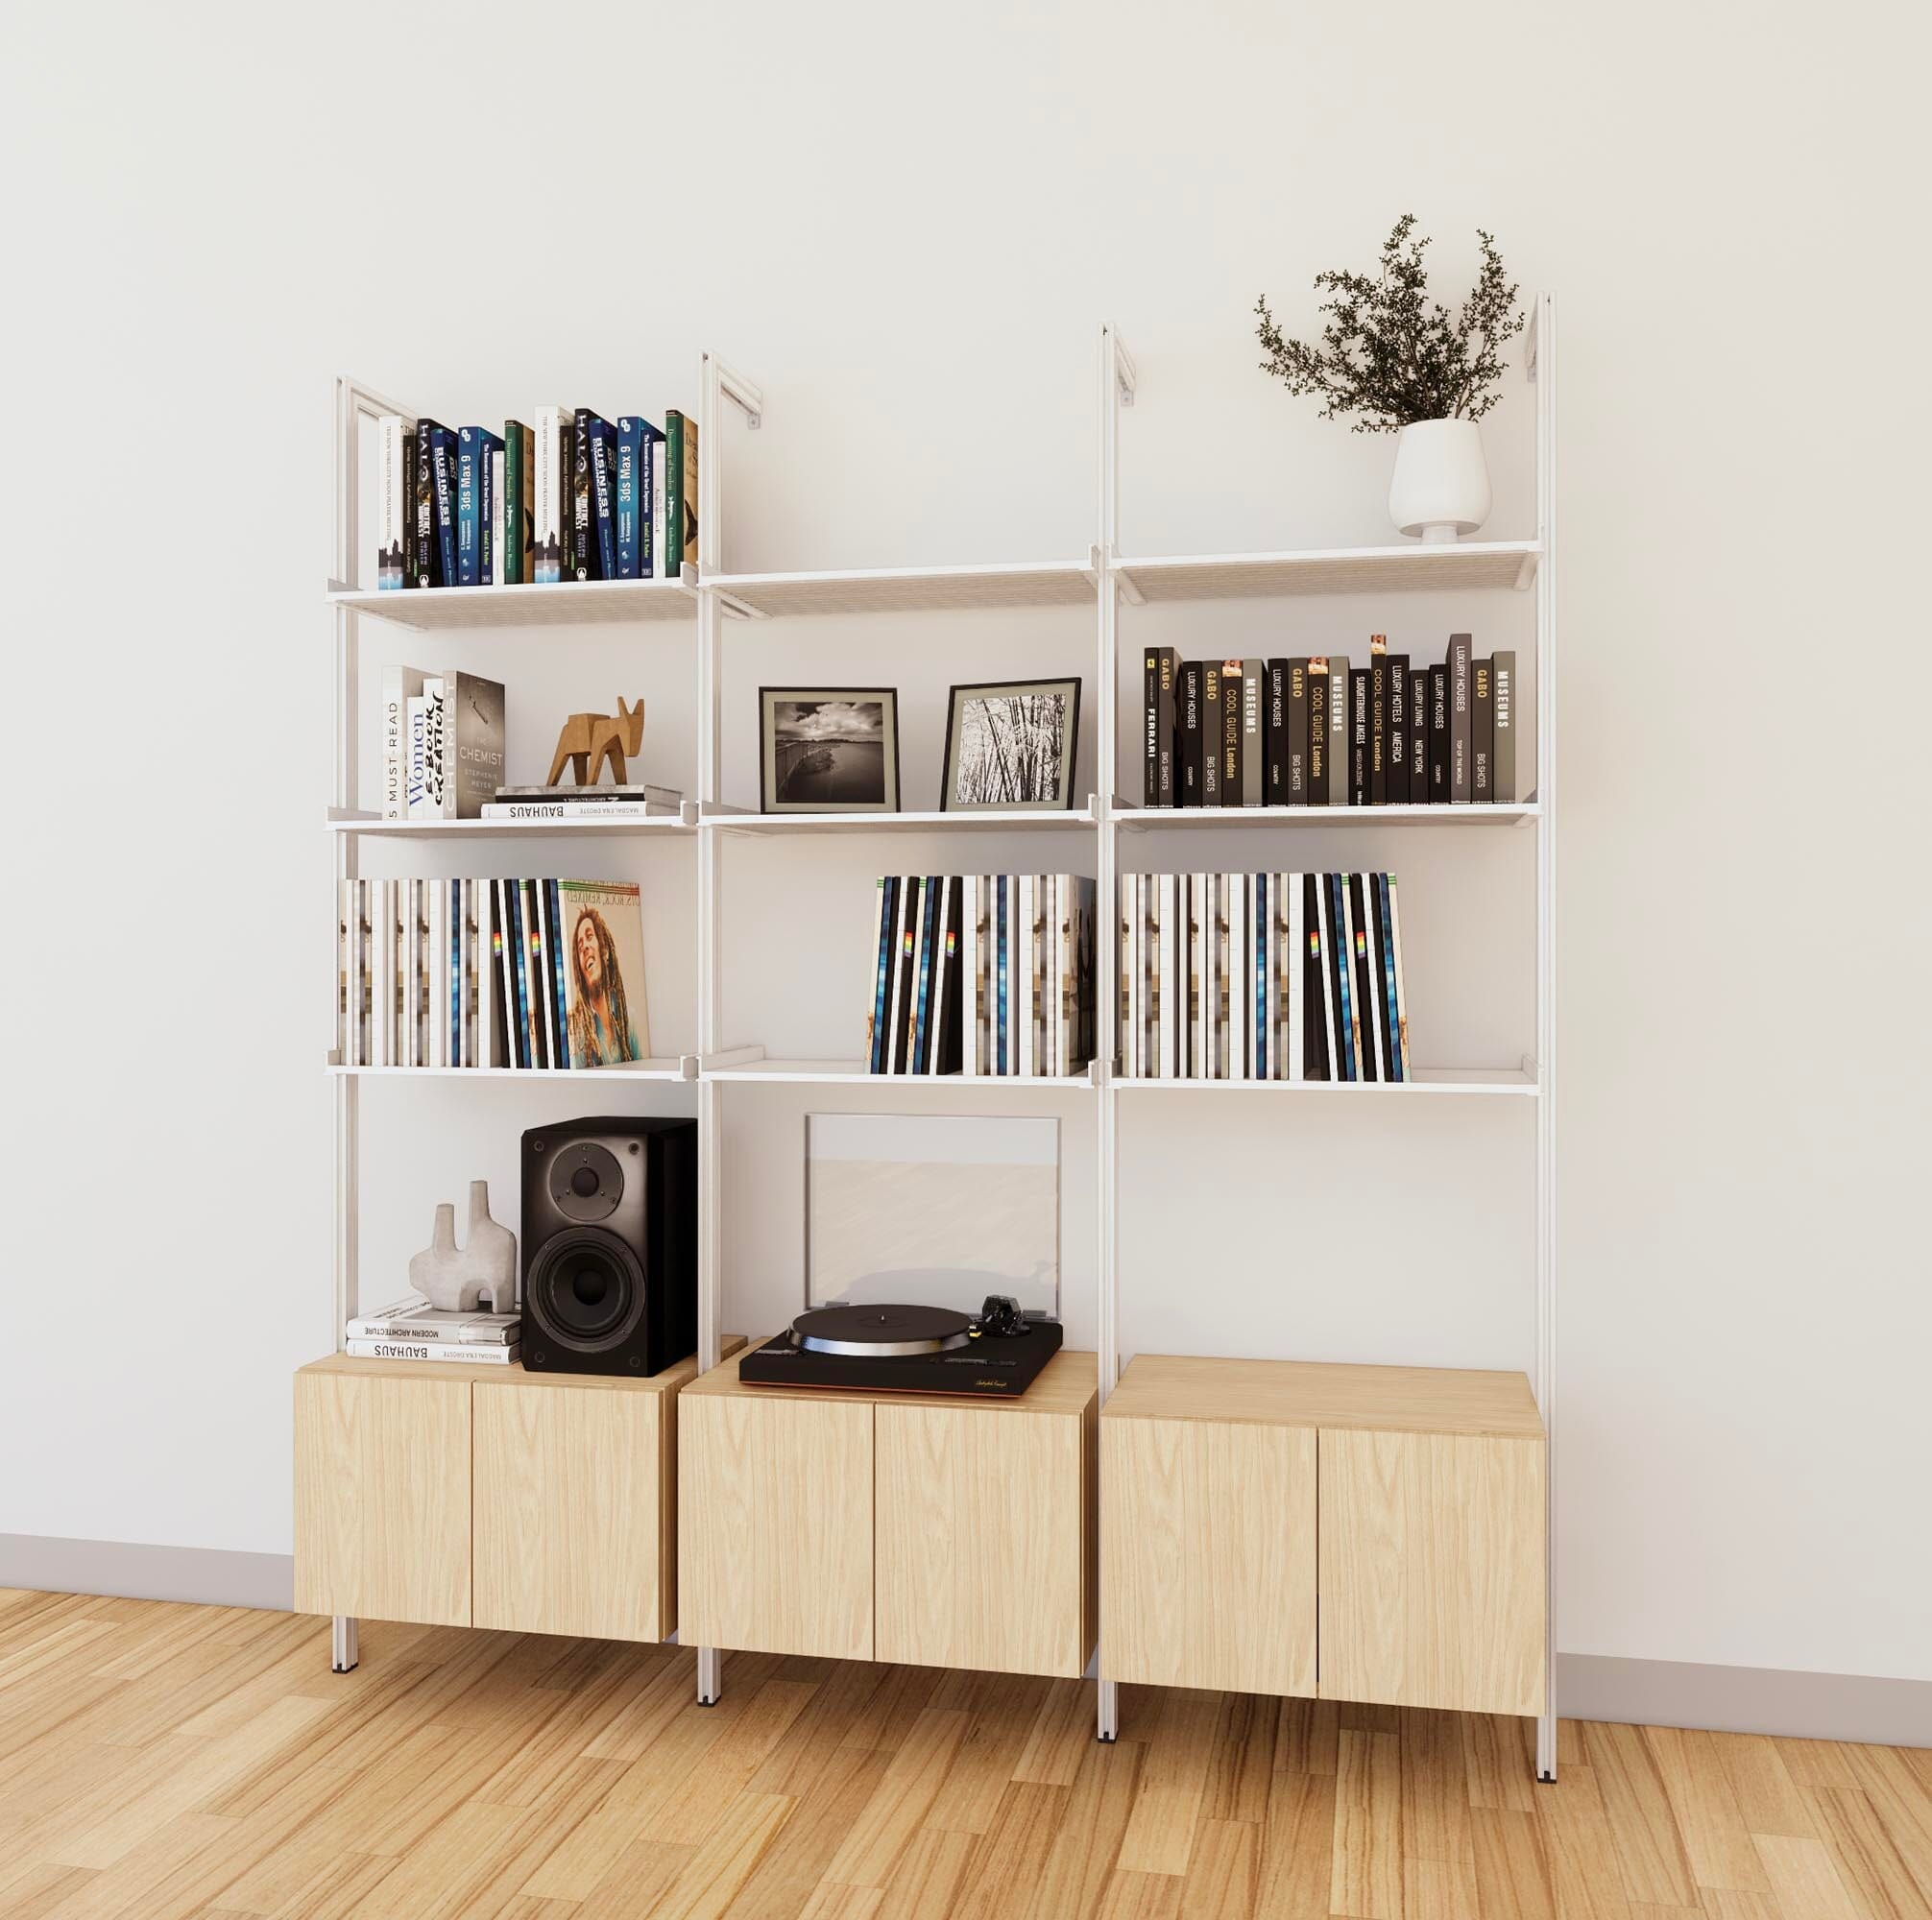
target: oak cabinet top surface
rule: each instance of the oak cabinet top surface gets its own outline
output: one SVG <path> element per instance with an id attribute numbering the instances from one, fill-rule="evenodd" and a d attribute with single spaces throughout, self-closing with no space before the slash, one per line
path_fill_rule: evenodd
<path id="1" fill-rule="evenodd" d="M 1102 1410 L 1102 1419 L 1181 1420 L 1542 1439 L 1545 1429 L 1524 1373 L 1142 1355 L 1129 1364 Z"/>
<path id="2" fill-rule="evenodd" d="M 357 1376 L 374 1379 L 429 1379 L 482 1385 L 593 1389 L 644 1393 L 664 1393 L 681 1390 L 697 1378 L 695 1356 L 649 1377 L 526 1371 L 519 1363 L 396 1360 L 336 1353 L 307 1364 L 299 1373 Z M 726 1335 L 723 1344 L 728 1354 L 744 1347 L 743 1335 Z"/>
<path id="3" fill-rule="evenodd" d="M 956 1394 L 922 1395 L 902 1392 L 761 1385 L 739 1380 L 737 1355 L 686 1387 L 686 1395 L 805 1401 L 961 1409 L 981 1409 L 996 1413 L 1026 1412 L 1063 1415 L 1083 1413 L 1098 1394 L 1098 1357 L 1093 1354 L 1060 1350 L 1024 1394 L 1008 1398 Z"/>

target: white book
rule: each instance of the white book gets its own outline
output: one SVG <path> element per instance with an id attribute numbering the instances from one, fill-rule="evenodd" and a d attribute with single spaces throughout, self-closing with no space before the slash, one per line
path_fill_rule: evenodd
<path id="1" fill-rule="evenodd" d="M 956 978 L 959 963 L 959 921 L 963 883 L 958 876 L 941 877 L 940 910 L 935 924 L 935 945 L 931 964 L 932 981 L 929 1019 L 930 1023 L 928 1061 L 930 1069 L 936 1072 L 942 1069 L 941 1035 L 945 1025 L 943 1015 L 949 993 L 963 1002 Z"/>
<path id="2" fill-rule="evenodd" d="M 450 898 L 453 881 L 438 878 L 428 883 L 428 928 L 427 1012 L 430 1066 L 446 1068 L 457 1063 L 451 1058 L 452 979 L 452 965 L 449 948 L 452 925 Z"/>
<path id="3" fill-rule="evenodd" d="M 348 1338 L 345 1351 L 351 1356 L 396 1360 L 435 1361 L 466 1364 L 511 1365 L 520 1364 L 520 1345 L 488 1346 L 451 1342 L 444 1343 L 381 1339 Z"/>
<path id="4" fill-rule="evenodd" d="M 569 524 L 568 516 L 568 441 L 575 419 L 572 408 L 545 405 L 536 408 L 533 437 L 534 581 L 555 584 L 566 577 L 565 558 L 568 551 Z"/>
<path id="5" fill-rule="evenodd" d="M 423 999 L 422 965 L 423 946 L 419 934 L 422 889 L 421 877 L 410 877 L 398 883 L 401 1014 L 398 1035 L 400 1065 L 415 1068 L 423 1064 L 421 1052 Z"/>
<path id="6" fill-rule="evenodd" d="M 406 585 L 404 564 L 405 543 L 404 524 L 414 494 L 405 441 L 413 423 L 399 415 L 382 415 L 377 420 L 377 556 L 376 585 L 379 589 L 400 589 Z"/>
<path id="7" fill-rule="evenodd" d="M 1079 877 L 1065 874 L 1053 876 L 1053 905 L 1056 935 L 1055 969 L 1052 1002 L 1055 1021 L 1054 1072 L 1062 1077 L 1072 1074 L 1082 1063 L 1077 1059 L 1079 1039 L 1077 1016 L 1078 989 Z"/>
<path id="8" fill-rule="evenodd" d="M 414 1295 L 349 1320 L 345 1334 L 351 1339 L 403 1340 L 417 1343 L 462 1344 L 500 1347 L 517 1344 L 520 1336 L 520 1314 L 477 1310 L 434 1309 L 421 1295 Z"/>
<path id="9" fill-rule="evenodd" d="M 1019 1054 L 1018 1074 L 1028 1078 L 1039 1072 L 1038 1021 L 1039 940 L 1040 909 L 1038 876 L 1025 875 L 1018 877 L 1021 937 L 1020 949 Z"/>
<path id="10" fill-rule="evenodd" d="M 1351 893 L 1345 874 L 1340 876 L 1341 920 L 1339 959 L 1342 970 L 1344 997 L 1349 1015 L 1350 1040 L 1349 1050 L 1354 1078 L 1359 1081 L 1365 1079 L 1365 1066 L 1372 1061 L 1372 1040 L 1364 1054 L 1363 1023 L 1367 1012 L 1363 1006 L 1354 964 L 1356 928 Z"/>
<path id="11" fill-rule="evenodd" d="M 1144 891 L 1142 875 L 1127 876 L 1124 882 L 1128 903 L 1127 924 L 1131 968 L 1129 995 L 1129 1043 L 1131 1050 L 1127 1070 L 1129 1077 L 1140 1079 L 1145 1075 L 1145 1029 L 1146 977 Z"/>
<path id="12" fill-rule="evenodd" d="M 490 454 L 492 466 L 492 515 L 489 576 L 483 584 L 506 584 L 505 554 L 506 526 L 505 517 L 506 451 L 500 447 Z"/>
<path id="13" fill-rule="evenodd" d="M 352 975 L 352 945 L 350 933 L 350 917 L 353 910 L 354 881 L 345 877 L 336 881 L 337 924 L 335 945 L 335 1058 L 339 1065 L 353 1065 L 350 1047 L 350 983 Z"/>
<path id="14" fill-rule="evenodd" d="M 1288 1078 L 1298 1083 L 1306 1079 L 1306 998 L 1305 980 L 1309 948 L 1305 922 L 1305 876 L 1296 872 L 1286 876 L 1289 885 L 1286 946 L 1288 1044 L 1287 1047 Z"/>
<path id="15" fill-rule="evenodd" d="M 406 818 L 405 756 L 407 726 L 407 701 L 421 695 L 425 675 L 421 671 L 396 663 L 385 664 L 382 673 L 380 719 L 382 732 L 383 778 L 381 815 L 385 820 Z"/>
<path id="16" fill-rule="evenodd" d="M 1228 989 L 1229 995 L 1228 1078 L 1237 1081 L 1249 1079 L 1251 1057 L 1248 1043 L 1252 1004 L 1251 972 L 1247 922 L 1247 875 L 1235 874 L 1226 877 L 1229 937 Z"/>
<path id="17" fill-rule="evenodd" d="M 1118 978 L 1116 996 L 1117 1061 L 1116 1069 L 1123 1079 L 1133 1075 L 1132 1013 L 1134 998 L 1132 985 L 1133 968 L 1132 911 L 1133 884 L 1131 875 L 1120 875 L 1117 879 L 1117 967 Z"/>
<path id="18" fill-rule="evenodd" d="M 906 972 L 904 931 L 909 897 L 918 884 L 916 876 L 903 876 L 900 879 L 889 955 L 890 972 L 887 996 L 887 1020 L 882 1070 L 890 1072 L 898 1056 L 897 1040 L 903 1031 L 905 988 Z"/>
<path id="19" fill-rule="evenodd" d="M 1339 1049 L 1339 1031 L 1334 977 L 1335 934 L 1331 899 L 1327 875 L 1316 875 L 1317 924 L 1316 930 L 1320 950 L 1319 975 L 1321 984 L 1323 1027 L 1327 1044 L 1329 1077 L 1332 1082 L 1346 1078 L 1341 1069 Z"/>
<path id="20" fill-rule="evenodd" d="M 1200 875 L 1202 931 L 1202 968 L 1199 1013 L 1201 1031 L 1202 1077 L 1211 1080 L 1219 1078 L 1220 1055 L 1218 1039 L 1218 1018 L 1220 984 L 1219 947 L 1219 896 L 1214 874 Z"/>
<path id="21" fill-rule="evenodd" d="M 373 1064 L 371 1050 L 371 1026 L 373 1019 L 372 967 L 373 923 L 371 909 L 370 881 L 358 878 L 353 884 L 351 933 L 351 1065 L 366 1066 Z"/>
<path id="22" fill-rule="evenodd" d="M 568 1066 L 568 1032 L 560 1037 L 557 1026 L 552 955 L 550 949 L 552 931 L 548 909 L 547 881 L 540 877 L 526 883 L 523 897 L 532 936 L 530 944 L 534 965 L 533 983 L 541 1007 L 540 1026 L 544 1040 L 546 1064 L 552 1067 Z M 560 1053 L 560 1038 L 565 1047 Z"/>
<path id="23" fill-rule="evenodd" d="M 1177 1077 L 1177 1015 L 1181 1000 L 1180 972 L 1178 948 L 1177 876 L 1165 874 L 1158 876 L 1159 915 L 1159 961 L 1162 987 L 1159 995 L 1158 1072 L 1165 1079 Z"/>
<path id="24" fill-rule="evenodd" d="M 960 882 L 961 894 L 959 957 L 961 983 L 961 1077 L 979 1077 L 981 1073 L 979 1027 L 980 998 L 978 980 L 979 940 L 978 921 L 980 879 L 978 876 L 964 876 Z"/>
<path id="25" fill-rule="evenodd" d="M 865 977 L 865 1027 L 861 1058 L 870 1071 L 876 1047 L 883 1036 L 882 1015 L 879 1004 L 878 992 L 881 972 L 888 957 L 881 948 L 885 938 L 891 892 L 888 878 L 881 876 L 876 885 Z"/>
<path id="26" fill-rule="evenodd" d="M 1273 1082 L 1281 1078 L 1278 1060 L 1279 1025 L 1277 1002 L 1279 980 L 1276 930 L 1276 876 L 1269 872 L 1255 876 L 1257 974 L 1258 996 L 1257 1005 L 1256 1052 L 1258 1076 Z"/>
<path id="27" fill-rule="evenodd" d="M 1203 878 L 1198 873 L 1186 876 L 1187 911 L 1188 972 L 1185 1071 L 1188 1078 L 1198 1079 L 1204 1076 L 1204 1049 L 1201 1016 L 1203 971 Z"/>
<path id="28" fill-rule="evenodd" d="M 454 1064 L 468 1068 L 478 1065 L 478 1021 L 481 1011 L 475 989 L 475 965 L 476 936 L 474 907 L 474 880 L 462 879 L 455 904 L 458 914 L 456 963 L 459 971 L 460 1015 L 460 1056 Z"/>
<path id="29" fill-rule="evenodd" d="M 387 1067 L 398 1064 L 396 1041 L 398 987 L 397 983 L 396 880 L 388 878 L 372 883 L 372 941 L 374 949 L 372 1024 L 373 1064 Z"/>
<path id="30" fill-rule="evenodd" d="M 1403 971 L 1403 959 L 1396 876 L 1389 874 L 1387 883 L 1398 1020 L 1398 1049 L 1402 1077 L 1405 1082 L 1413 1078 Z"/>
<path id="31" fill-rule="evenodd" d="M 1020 937 L 1019 876 L 1001 876 L 1006 928 L 1005 956 L 1002 973 L 1004 1011 L 1002 1044 L 1004 1074 L 1011 1077 L 1019 1072 L 1019 1049 L 1018 1045 L 1022 943 Z"/>
<path id="32" fill-rule="evenodd" d="M 681 572 L 681 552 L 673 558 L 666 511 L 667 440 L 658 440 L 649 443 L 646 448 L 650 476 L 650 497 L 649 504 L 651 534 L 652 578 L 676 578 Z"/>

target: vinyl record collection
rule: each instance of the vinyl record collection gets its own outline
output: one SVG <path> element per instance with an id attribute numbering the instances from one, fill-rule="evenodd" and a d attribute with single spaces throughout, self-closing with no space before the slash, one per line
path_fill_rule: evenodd
<path id="1" fill-rule="evenodd" d="M 1451 635 L 1444 660 L 1433 665 L 1387 650 L 1384 636 L 1372 636 L 1367 665 L 1352 667 L 1346 655 L 1187 661 L 1172 648 L 1148 648 L 1144 657 L 1144 806 L 1511 804 L 1524 798 L 1517 745 L 1533 719 L 1523 705 L 1513 650 L 1477 659 L 1469 634 Z"/>
<path id="2" fill-rule="evenodd" d="M 967 1077 L 1070 1076 L 1083 1071 L 1094 1054 L 1094 881 L 1074 875 L 883 876 L 878 881 L 873 912 L 871 1000 L 866 1022 L 866 1062 L 871 1073 L 958 1073 Z"/>
<path id="3" fill-rule="evenodd" d="M 1238 873 L 1123 875 L 1120 888 L 1120 1072 L 1124 1079 L 1400 1082 L 1413 1078 L 1396 876 L 1389 874 Z"/>
<path id="4" fill-rule="evenodd" d="M 536 427 L 508 420 L 500 434 L 483 426 L 445 427 L 432 420 L 385 415 L 377 422 L 378 588 L 392 589 L 578 581 L 673 579 L 697 559 L 697 424 L 675 410 L 666 411 L 663 429 L 635 414 L 609 420 L 588 409 L 544 405 L 535 410 Z"/>
<path id="5" fill-rule="evenodd" d="M 583 1068 L 637 1063 L 650 1057 L 639 888 L 629 883 L 562 879 L 340 879 L 337 897 L 337 1061 L 348 1067 Z"/>

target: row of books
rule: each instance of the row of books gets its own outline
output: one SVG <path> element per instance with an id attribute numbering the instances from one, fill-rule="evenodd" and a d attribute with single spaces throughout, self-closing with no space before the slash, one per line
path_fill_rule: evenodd
<path id="1" fill-rule="evenodd" d="M 589 409 L 543 405 L 536 410 L 536 426 L 507 420 L 500 434 L 483 426 L 445 427 L 432 420 L 382 415 L 377 425 L 377 587 L 386 589 L 572 581 L 674 579 L 697 561 L 698 457 L 696 422 L 675 410 L 666 411 L 663 429 L 640 416 L 618 416 L 614 423 Z"/>
<path id="2" fill-rule="evenodd" d="M 621 1065 L 649 1058 L 640 901 L 635 883 L 567 879 L 344 879 L 337 881 L 337 1060 L 349 1067 L 583 1068 Z"/>
<path id="3" fill-rule="evenodd" d="M 380 1358 L 492 1365 L 513 1365 L 520 1360 L 520 1315 L 515 1312 L 458 1311 L 433 1308 L 422 1296 L 413 1294 L 403 1300 L 348 1321 L 345 1349 L 350 1355 Z"/>
<path id="4" fill-rule="evenodd" d="M 1127 875 L 1120 882 L 1120 1074 L 1136 1079 L 1402 1082 L 1413 1077 L 1397 886 L 1392 874 L 1238 873 Z"/>
<path id="5" fill-rule="evenodd" d="M 1530 722 L 1522 708 L 1513 650 L 1477 659 L 1469 634 L 1451 635 L 1444 661 L 1431 666 L 1387 651 L 1385 636 L 1371 636 L 1368 665 L 1353 668 L 1346 655 L 1187 661 L 1172 648 L 1148 649 L 1144 657 L 1144 804 L 1147 807 L 1513 804 L 1520 798 L 1518 739 Z"/>
<path id="6" fill-rule="evenodd" d="M 882 876 L 876 887 L 865 1054 L 870 1073 L 958 1073 L 966 1077 L 1071 1076 L 1082 1072 L 1094 1056 L 1094 881 L 1075 875 Z"/>
<path id="7" fill-rule="evenodd" d="M 500 682 L 452 670 L 437 675 L 392 662 L 383 667 L 380 707 L 383 760 L 382 818 L 425 820 L 483 817 L 494 800 L 506 763 L 505 689 Z"/>

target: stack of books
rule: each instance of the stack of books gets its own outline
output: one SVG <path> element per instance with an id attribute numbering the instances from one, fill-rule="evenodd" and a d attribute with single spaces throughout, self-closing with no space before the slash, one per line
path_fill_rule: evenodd
<path id="1" fill-rule="evenodd" d="M 1119 1073 L 1124 1078 L 1157 1080 L 1404 1082 L 1413 1076 L 1397 885 L 1391 874 L 1239 873 L 1130 875 L 1121 877 Z"/>
<path id="2" fill-rule="evenodd" d="M 535 429 L 513 419 L 498 432 L 479 425 L 449 429 L 431 420 L 387 415 L 379 419 L 377 454 L 378 588 L 393 589 L 576 581 L 675 579 L 697 558 L 698 460 L 696 423 L 675 410 L 666 411 L 663 429 L 635 414 L 608 420 L 588 408 L 538 407 Z"/>
<path id="3" fill-rule="evenodd" d="M 640 891 L 635 883 L 547 878 L 357 879 L 337 881 L 337 1060 L 347 1067 L 585 1068 L 640 1062 L 650 1055 Z"/>
<path id="4" fill-rule="evenodd" d="M 1172 648 L 1149 649 L 1144 657 L 1144 801 L 1146 807 L 1515 804 L 1520 797 L 1518 740 L 1532 721 L 1521 704 L 1514 651 L 1475 658 L 1470 635 L 1451 636 L 1444 661 L 1431 666 L 1387 650 L 1384 636 L 1372 636 L 1367 666 L 1352 667 L 1346 655 L 1187 661 Z"/>
<path id="5" fill-rule="evenodd" d="M 873 1073 L 958 1073 L 967 1077 L 1071 1076 L 1083 1071 L 1094 1055 L 1094 881 L 1075 875 L 884 876 L 877 882 L 872 927 L 872 980 L 865 1039 L 868 1070 Z"/>
<path id="6" fill-rule="evenodd" d="M 428 820 L 486 817 L 495 797 L 505 763 L 505 688 L 500 683 L 454 670 L 435 675 L 393 662 L 383 667 L 381 711 L 384 777 L 381 812 L 384 819 Z"/>
<path id="7" fill-rule="evenodd" d="M 389 1359 L 446 1361 L 473 1364 L 503 1365 L 518 1363 L 520 1356 L 520 1316 L 517 1313 L 435 1310 L 421 1296 L 413 1294 L 401 1301 L 348 1322 L 346 1351 L 352 1356 Z"/>
<path id="8" fill-rule="evenodd" d="M 579 786 L 504 786 L 496 788 L 495 799 L 481 807 L 485 819 L 570 822 L 594 819 L 664 818 L 681 816 L 683 792 L 653 783 Z"/>

